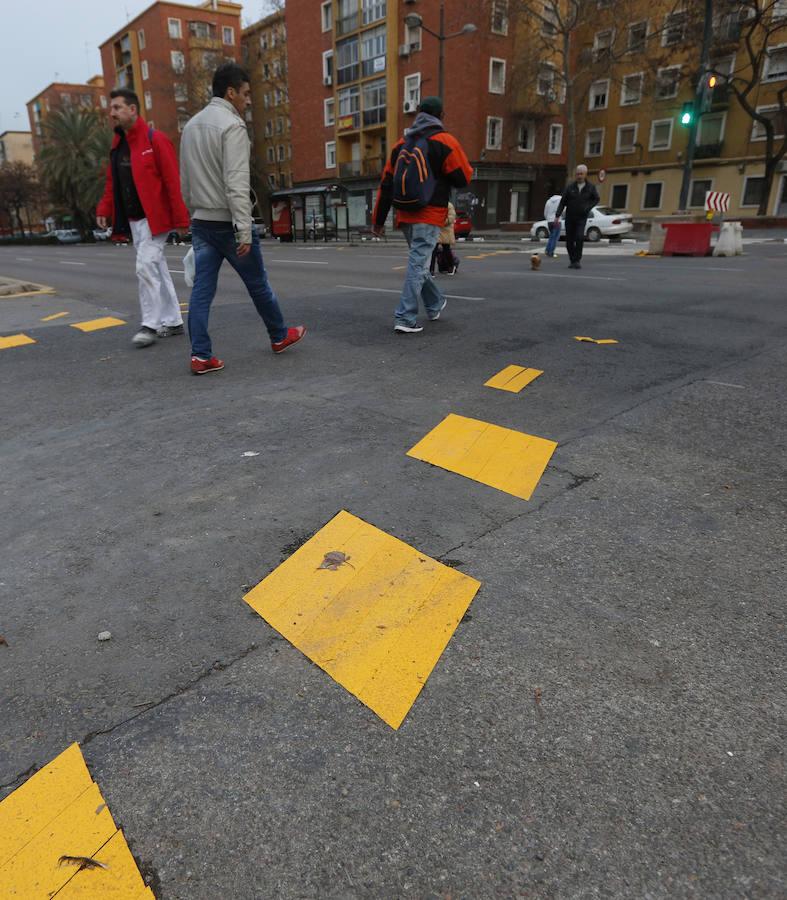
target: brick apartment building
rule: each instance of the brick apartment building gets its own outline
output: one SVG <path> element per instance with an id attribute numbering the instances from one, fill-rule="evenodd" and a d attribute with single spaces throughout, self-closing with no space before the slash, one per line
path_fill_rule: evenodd
<path id="1" fill-rule="evenodd" d="M 594 22 L 577 35 L 577 48 L 592 48 L 593 59 L 608 53 L 612 65 L 589 84 L 577 130 L 577 158 L 586 162 L 593 178 L 603 168 L 606 178 L 600 188 L 602 202 L 640 218 L 670 214 L 677 211 L 689 130 L 680 123 L 685 104 L 692 102 L 699 74 L 699 54 L 702 29 L 701 8 L 676 5 L 673 0 L 628 0 L 623 24 L 619 9 L 598 8 Z M 751 11 L 732 0 L 716 2 L 709 64 L 719 73 L 719 82 L 708 98 L 707 110 L 699 116 L 695 154 L 687 206 L 702 214 L 706 190 L 723 191 L 731 194 L 730 216 L 755 216 L 763 191 L 765 133 L 740 106 L 725 77 L 753 79 L 744 42 Z M 779 108 L 779 93 L 787 88 L 787 3 L 770 1 L 762 5 L 764 22 L 750 34 L 754 52 L 761 63 L 750 98 L 753 105 L 787 124 L 787 117 Z M 769 215 L 787 216 L 787 167 L 782 163 L 766 203 Z M 776 145 L 782 143 L 785 128 L 776 126 Z M 768 51 L 761 54 L 764 40 Z"/>
<path id="2" fill-rule="evenodd" d="M 440 0 L 287 0 L 286 17 L 291 74 L 289 87 L 292 121 L 293 181 L 298 192 L 338 185 L 344 189 L 350 226 L 368 225 L 379 176 L 389 150 L 412 120 L 421 97 L 438 93 L 438 41 L 421 28 L 411 29 L 403 22 L 406 15 L 417 11 L 426 27 L 438 32 Z M 514 88 L 512 74 L 520 41 L 527 39 L 526 30 L 509 28 L 506 3 L 479 0 L 445 4 L 445 34 L 451 34 L 472 23 L 477 31 L 445 42 L 445 125 L 462 142 L 476 171 L 472 186 L 458 196 L 459 205 L 472 210 L 475 228 L 516 227 L 541 214 L 546 197 L 564 183 L 565 152 L 560 108 L 537 94 L 537 85 Z M 305 213 L 320 212 L 320 197 L 306 196 Z M 297 59 L 297 77 L 292 73 L 292 61 Z"/>
<path id="3" fill-rule="evenodd" d="M 45 119 L 50 112 L 70 106 L 80 106 L 86 108 L 106 108 L 108 104 L 104 87 L 104 78 L 100 75 L 96 75 L 83 84 L 62 83 L 56 82 L 49 85 L 26 104 L 30 123 L 34 156 L 38 157 L 43 141 Z"/>
<path id="4" fill-rule="evenodd" d="M 252 172 L 255 188 L 261 201 L 263 215 L 268 215 L 265 200 L 272 190 L 292 187 L 292 149 L 287 67 L 288 63 L 286 26 L 283 12 L 277 12 L 245 29 L 242 36 L 242 61 L 250 76 L 252 93 L 252 117 L 253 127 Z"/>
<path id="5" fill-rule="evenodd" d="M 188 119 L 204 106 L 210 95 L 210 81 L 217 66 L 225 59 L 240 59 L 241 5 L 221 0 L 208 0 L 196 6 L 173 2 L 155 2 L 100 45 L 100 50 L 104 77 L 108 91 L 116 87 L 124 87 L 135 91 L 140 99 L 145 120 L 164 132 L 177 143 L 179 134 Z"/>

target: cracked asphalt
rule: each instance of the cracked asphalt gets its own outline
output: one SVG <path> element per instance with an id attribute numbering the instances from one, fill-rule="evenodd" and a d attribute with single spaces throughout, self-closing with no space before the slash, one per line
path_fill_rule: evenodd
<path id="1" fill-rule="evenodd" d="M 211 378 L 191 378 L 185 339 L 169 339 L 141 352 L 130 347 L 137 305 L 131 250 L 107 247 L 0 248 L 0 274 L 55 286 L 57 295 L 0 301 L 0 334 L 24 331 L 38 343 L 0 352 L 0 498 L 0 636 L 0 799 L 75 740 L 158 898 L 234 898 L 771 898 L 785 894 L 784 845 L 785 362 L 787 257 L 782 243 L 762 241 L 736 259 L 639 259 L 630 248 L 592 248 L 580 273 L 567 271 L 565 253 L 531 273 L 528 244 L 510 246 L 519 252 L 469 259 L 495 250 L 460 246 L 461 275 L 441 281 L 451 297 L 444 317 L 417 336 L 394 336 L 391 317 L 404 262 L 402 244 L 263 248 L 287 318 L 310 328 L 305 343 L 275 358 L 234 273 L 223 273 L 211 326 L 215 350 L 228 367 Z M 482 581 L 481 589 L 400 730 L 395 733 L 273 631 L 240 598 L 342 508 Z M 406 457 L 406 451 L 450 411 L 559 441 L 558 449 L 530 503 Z M 485 380 L 511 362 L 545 370 L 520 396 L 484 388 Z M 82 335 L 69 322 L 108 314 L 129 325 Z M 611 347 L 577 343 L 574 335 L 616 338 Z M 170 248 L 175 270 L 183 251 Z"/>

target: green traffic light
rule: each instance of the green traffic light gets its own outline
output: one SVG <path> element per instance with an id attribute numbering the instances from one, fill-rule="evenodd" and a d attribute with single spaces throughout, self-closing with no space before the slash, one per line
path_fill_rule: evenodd
<path id="1" fill-rule="evenodd" d="M 692 117 L 690 113 L 684 112 L 681 118 L 681 125 L 690 125 Z"/>

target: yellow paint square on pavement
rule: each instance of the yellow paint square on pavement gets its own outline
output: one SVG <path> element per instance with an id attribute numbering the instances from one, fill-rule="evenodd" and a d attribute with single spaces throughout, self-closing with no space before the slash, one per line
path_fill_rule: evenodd
<path id="1" fill-rule="evenodd" d="M 292 644 L 394 729 L 401 725 L 478 590 L 480 582 L 433 559 L 343 510 L 244 597 L 245 601 Z"/>
<path id="2" fill-rule="evenodd" d="M 92 780 L 78 745 L 73 744 L 0 803 L 0 883 L 3 897 L 33 898 L 54 896 L 137 899 L 153 897 L 136 868 L 122 833 L 117 827 L 96 783 Z M 62 857 L 85 857 L 98 860 L 109 867 L 105 870 L 99 867 L 81 868 L 80 864 Z"/>
<path id="3" fill-rule="evenodd" d="M 15 335 L 0 337 L 0 350 L 12 348 L 36 343 L 35 340 L 24 334 L 20 333 Z"/>
<path id="4" fill-rule="evenodd" d="M 450 414 L 409 451 L 407 455 L 458 474 L 526 500 L 530 499 L 549 461 L 557 446 L 556 442 L 482 421 Z"/>
<path id="5" fill-rule="evenodd" d="M 78 323 L 73 323 L 70 327 L 77 329 L 84 332 L 91 332 L 121 325 L 125 325 L 126 321 L 113 317 L 105 317 Z"/>
<path id="6" fill-rule="evenodd" d="M 544 372 L 541 370 L 514 365 L 510 365 L 485 382 L 485 386 L 511 392 L 518 393 Z"/>

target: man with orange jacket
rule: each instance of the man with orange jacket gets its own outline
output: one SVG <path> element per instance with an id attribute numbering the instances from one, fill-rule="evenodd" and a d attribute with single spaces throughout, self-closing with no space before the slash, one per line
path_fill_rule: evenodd
<path id="1" fill-rule="evenodd" d="M 415 121 L 393 148 L 383 173 L 373 216 L 372 232 L 381 236 L 391 205 L 397 209 L 395 223 L 403 232 L 410 248 L 407 271 L 400 301 L 395 313 L 394 332 L 408 334 L 424 331 L 417 321 L 419 297 L 423 302 L 429 321 L 437 320 L 447 303 L 428 268 L 442 227 L 446 221 L 451 189 L 469 186 L 473 171 L 465 153 L 457 140 L 445 130 L 441 118 L 443 111 L 442 99 L 428 96 L 421 103 Z"/>
<path id="2" fill-rule="evenodd" d="M 110 93 L 110 117 L 115 127 L 104 193 L 96 211 L 98 226 L 105 229 L 111 220 L 114 235 L 131 236 L 135 250 L 141 312 L 141 327 L 131 341 L 137 347 L 149 347 L 157 338 L 184 334 L 183 321 L 177 297 L 164 253 L 167 237 L 172 230 L 188 230 L 190 218 L 182 198 L 177 158 L 172 144 L 164 134 L 149 127 L 139 114 L 139 99 L 133 91 L 118 88 Z"/>

